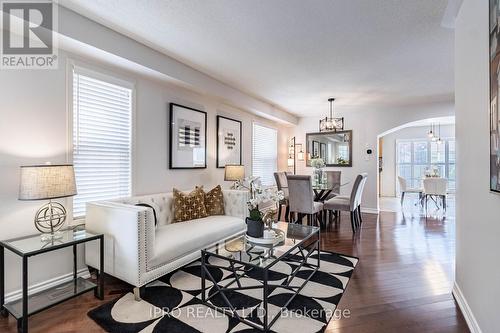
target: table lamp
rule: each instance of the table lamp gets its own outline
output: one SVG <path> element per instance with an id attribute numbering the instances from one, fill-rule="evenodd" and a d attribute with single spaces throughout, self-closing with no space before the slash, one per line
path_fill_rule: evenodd
<path id="1" fill-rule="evenodd" d="M 225 167 L 224 180 L 227 181 L 233 181 L 235 182 L 240 181 L 245 178 L 245 170 L 243 165 L 226 165 Z M 235 187 L 236 183 L 234 183 L 231 187 L 233 190 Z"/>
<path id="2" fill-rule="evenodd" d="M 19 193 L 19 200 L 24 200 L 28 201 L 35 200 L 49 200 L 49 202 L 41 207 L 37 212 L 34 219 L 35 226 L 42 234 L 42 241 L 61 238 L 62 234 L 57 231 L 63 226 L 66 219 L 67 213 L 63 205 L 58 202 L 53 202 L 52 199 L 67 197 L 77 195 L 74 171 L 73 165 L 45 165 L 21 166 L 21 171 Z"/>

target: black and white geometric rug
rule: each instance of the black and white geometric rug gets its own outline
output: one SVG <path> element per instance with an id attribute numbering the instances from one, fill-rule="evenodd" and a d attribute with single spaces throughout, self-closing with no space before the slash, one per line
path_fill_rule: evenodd
<path id="1" fill-rule="evenodd" d="M 143 301 L 136 302 L 132 293 L 128 293 L 118 299 L 90 311 L 88 315 L 104 329 L 109 332 L 130 333 L 162 332 L 177 333 L 206 332 L 210 333 L 257 332 L 256 330 L 203 304 L 201 300 L 201 267 L 198 260 L 147 285 Z M 358 260 L 354 257 L 323 251 L 322 250 L 320 268 L 285 310 L 281 310 L 281 316 L 271 328 L 272 332 L 292 332 L 296 333 L 323 332 L 332 317 L 349 281 Z M 250 289 L 226 294 L 237 310 L 238 314 L 256 323 L 261 323 L 262 290 Z M 289 298 L 291 291 L 278 287 L 271 290 L 268 299 L 269 315 L 280 313 L 280 309 Z M 269 283 L 281 285 L 296 266 L 297 262 L 278 262 L 269 273 Z M 230 281 L 233 273 L 225 269 L 211 268 L 211 273 L 221 286 Z M 300 285 L 309 274 L 310 268 L 303 267 L 291 284 Z M 241 284 L 245 286 L 261 284 L 259 277 L 251 275 L 247 278 L 240 278 Z M 211 256 L 209 262 L 214 265 L 228 266 L 226 262 Z M 218 307 L 226 306 L 221 298 L 213 297 L 212 304 Z M 313 254 L 309 260 L 317 263 L 317 254 Z M 207 288 L 212 284 L 207 280 Z"/>

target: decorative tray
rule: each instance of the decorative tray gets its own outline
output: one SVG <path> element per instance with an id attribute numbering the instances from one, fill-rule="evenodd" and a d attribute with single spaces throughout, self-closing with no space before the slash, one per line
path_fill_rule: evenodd
<path id="1" fill-rule="evenodd" d="M 282 230 L 273 228 L 271 231 L 274 232 L 274 237 L 264 238 L 265 237 L 258 238 L 252 237 L 246 234 L 245 236 L 248 241 L 255 244 L 262 245 L 275 245 L 285 240 L 285 234 Z"/>

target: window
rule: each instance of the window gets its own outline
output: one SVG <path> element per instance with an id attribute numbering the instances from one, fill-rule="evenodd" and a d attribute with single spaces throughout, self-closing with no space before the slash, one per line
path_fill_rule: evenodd
<path id="1" fill-rule="evenodd" d="M 349 149 L 348 145 L 344 145 L 346 144 L 342 145 L 339 145 L 338 148 L 338 155 L 337 159 L 340 158 L 344 160 L 344 161 L 348 161 L 349 159 Z"/>
<path id="2" fill-rule="evenodd" d="M 274 185 L 274 174 L 277 170 L 277 130 L 254 123 L 253 125 L 252 154 L 252 175 L 255 177 L 259 177 L 263 185 Z"/>
<path id="3" fill-rule="evenodd" d="M 75 218 L 84 217 L 86 202 L 104 200 L 127 196 L 131 195 L 131 130 L 132 108 L 132 88 L 115 84 L 113 79 L 103 81 L 100 74 L 95 75 L 83 69 L 75 68 L 73 72 L 73 160 L 78 192 L 73 201 L 73 214 Z"/>
<path id="4" fill-rule="evenodd" d="M 448 187 L 449 191 L 455 191 L 455 143 L 454 139 L 446 139 L 441 145 L 435 142 L 423 140 L 405 140 L 397 141 L 396 146 L 396 152 L 397 156 L 396 165 L 397 175 L 406 179 L 408 186 L 415 188 L 421 187 L 421 179 L 425 177 L 426 171 L 436 168 L 441 176 L 448 179 Z"/>

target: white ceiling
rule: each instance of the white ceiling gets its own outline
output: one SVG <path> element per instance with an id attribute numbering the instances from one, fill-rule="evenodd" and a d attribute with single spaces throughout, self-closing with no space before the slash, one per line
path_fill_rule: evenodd
<path id="1" fill-rule="evenodd" d="M 111 28 L 175 58 L 232 86 L 277 105 L 299 116 L 324 115 L 328 109 L 327 97 L 337 97 L 336 110 L 342 110 L 363 107 L 378 108 L 453 100 L 454 45 L 454 31 L 440 26 L 447 4 L 446 0 L 241 0 L 60 0 L 61 4 Z"/>

